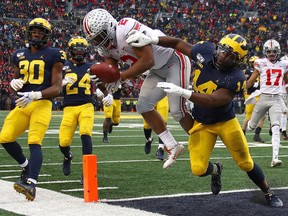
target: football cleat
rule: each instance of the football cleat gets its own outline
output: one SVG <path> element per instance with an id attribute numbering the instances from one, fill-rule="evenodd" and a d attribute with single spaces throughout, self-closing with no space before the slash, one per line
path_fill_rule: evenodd
<path id="1" fill-rule="evenodd" d="M 260 143 L 265 143 L 264 139 L 263 141 L 259 134 L 255 134 L 253 138 L 254 141 Z"/>
<path id="2" fill-rule="evenodd" d="M 288 140 L 288 138 L 286 132 L 287 131 L 282 131 L 282 139 L 284 140 Z"/>
<path id="3" fill-rule="evenodd" d="M 270 192 L 266 194 L 265 193 L 265 198 L 267 202 L 268 205 L 272 207 L 281 207 L 283 206 L 283 202 L 273 193 L 275 192 Z"/>
<path id="4" fill-rule="evenodd" d="M 103 137 L 103 143 L 110 143 L 109 139 L 107 138 L 109 137 Z"/>
<path id="5" fill-rule="evenodd" d="M 32 201 L 35 199 L 36 193 L 36 188 L 35 184 L 34 184 L 29 181 L 23 182 L 21 180 L 17 182 L 13 184 L 13 186 L 15 190 L 19 193 L 21 193 L 25 195 L 27 200 Z"/>
<path id="6" fill-rule="evenodd" d="M 221 175 L 223 168 L 223 164 L 221 162 L 217 162 L 215 163 L 218 169 L 217 174 L 213 175 L 211 175 L 211 190 L 214 195 L 220 194 L 219 193 L 221 190 L 222 186 L 221 179 Z"/>
<path id="7" fill-rule="evenodd" d="M 73 158 L 73 156 L 71 152 L 70 153 L 70 157 L 68 158 L 64 157 L 62 169 L 64 175 L 66 176 L 70 175 L 71 171 L 71 162 Z"/>
<path id="8" fill-rule="evenodd" d="M 145 153 L 148 154 L 151 152 L 151 145 L 154 139 L 155 138 L 151 137 L 147 140 L 146 138 L 146 142 L 144 148 Z"/>
<path id="9" fill-rule="evenodd" d="M 166 160 L 164 164 L 163 165 L 163 169 L 165 169 L 170 167 L 176 163 L 176 159 L 181 155 L 184 153 L 185 149 L 183 145 L 181 144 L 179 144 L 173 148 L 169 150 L 168 150 L 165 145 L 164 148 L 167 151 L 168 155 Z"/>
<path id="10" fill-rule="evenodd" d="M 25 182 L 28 180 L 29 170 L 29 163 L 26 167 L 22 167 L 22 171 L 20 177 L 20 181 Z"/>
<path id="11" fill-rule="evenodd" d="M 164 159 L 164 149 L 162 148 L 158 148 L 156 154 L 156 155 L 158 159 L 163 161 Z"/>
<path id="12" fill-rule="evenodd" d="M 271 167 L 275 167 L 280 166 L 282 165 L 282 161 L 277 159 L 273 159 L 271 162 Z"/>

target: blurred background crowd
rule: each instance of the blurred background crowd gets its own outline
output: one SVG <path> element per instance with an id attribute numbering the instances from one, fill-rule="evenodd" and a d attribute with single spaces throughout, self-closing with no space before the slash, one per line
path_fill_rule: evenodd
<path id="1" fill-rule="evenodd" d="M 148 0 L 146 1 L 134 0 L 43 0 L 0 0 L 0 85 L 1 93 L 0 110 L 13 108 L 15 99 L 9 89 L 9 83 L 12 78 L 11 73 L 12 69 L 11 56 L 16 49 L 27 46 L 26 35 L 26 28 L 29 21 L 34 18 L 41 17 L 50 21 L 53 27 L 53 34 L 50 42 L 50 46 L 57 47 L 67 51 L 67 43 L 72 36 L 77 35 L 83 36 L 82 29 L 82 20 L 86 13 L 95 8 L 105 8 L 118 20 L 124 17 L 131 17 L 153 28 L 160 29 L 168 35 L 181 38 L 190 43 L 195 43 L 199 41 L 210 41 L 216 43 L 225 35 L 229 33 L 236 33 L 245 37 L 249 44 L 249 56 L 257 55 L 262 57 L 262 47 L 265 41 L 272 38 L 278 41 L 281 45 L 282 55 L 287 54 L 288 4 L 288 0 L 280 0 L 276 1 L 270 0 L 211 0 L 207 1 L 203 0 Z M 139 89 L 143 80 L 138 79 L 127 82 L 123 86 L 122 95 L 126 100 L 124 104 L 128 111 L 133 109 L 133 99 L 138 97 Z M 91 49 L 88 61 L 100 61 L 99 57 L 95 54 L 95 50 Z M 61 109 L 62 104 L 61 97 L 54 100 L 54 110 Z M 95 105 L 97 111 L 101 106 L 95 98 Z"/>

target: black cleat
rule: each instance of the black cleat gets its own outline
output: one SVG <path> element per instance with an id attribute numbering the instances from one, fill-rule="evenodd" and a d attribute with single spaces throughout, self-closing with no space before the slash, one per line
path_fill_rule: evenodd
<path id="1" fill-rule="evenodd" d="M 22 167 L 22 171 L 20 177 L 20 181 L 22 182 L 26 182 L 28 180 L 29 170 L 29 163 L 26 167 Z"/>
<path id="2" fill-rule="evenodd" d="M 70 157 L 68 158 L 64 157 L 62 169 L 64 175 L 66 176 L 70 175 L 71 171 L 71 162 L 73 158 L 73 156 L 71 152 L 70 153 Z"/>
<path id="3" fill-rule="evenodd" d="M 104 137 L 103 139 L 103 143 L 110 143 L 109 139 L 107 138 L 109 137 Z"/>
<path id="4" fill-rule="evenodd" d="M 267 202 L 268 205 L 272 207 L 283 207 L 283 202 L 273 193 L 275 192 L 270 192 L 266 194 L 265 193 L 265 198 Z"/>
<path id="5" fill-rule="evenodd" d="M 13 186 L 15 190 L 19 193 L 21 193 L 25 195 L 27 200 L 32 201 L 35 199 L 36 193 L 36 188 L 35 184 L 31 183 L 30 181 L 24 182 L 23 183 L 20 179 L 20 181 L 16 182 Z"/>
<path id="6" fill-rule="evenodd" d="M 221 175 L 223 168 L 223 164 L 221 162 L 217 162 L 215 163 L 218 169 L 217 174 L 215 175 L 211 175 L 211 190 L 214 195 L 220 194 L 219 193 L 221 190 L 222 185 L 221 182 Z"/>
<path id="7" fill-rule="evenodd" d="M 158 148 L 156 154 L 156 155 L 158 158 L 158 159 L 163 161 L 164 159 L 164 149 L 162 148 Z"/>
<path id="8" fill-rule="evenodd" d="M 260 143 L 265 143 L 264 139 L 263 141 L 259 134 L 255 134 L 253 138 L 254 141 Z"/>
<path id="9" fill-rule="evenodd" d="M 146 138 L 146 143 L 144 147 L 144 150 L 146 154 L 149 154 L 151 151 L 151 145 L 153 141 L 153 137 L 151 137 L 147 140 Z"/>

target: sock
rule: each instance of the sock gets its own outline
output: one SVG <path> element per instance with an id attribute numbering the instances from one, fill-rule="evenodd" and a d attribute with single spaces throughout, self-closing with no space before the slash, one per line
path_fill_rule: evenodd
<path id="1" fill-rule="evenodd" d="M 259 135 L 262 129 L 263 128 L 257 127 L 255 130 L 255 134 L 258 134 Z"/>
<path id="2" fill-rule="evenodd" d="M 106 138 L 108 137 L 108 132 L 107 131 L 103 131 L 103 137 Z"/>
<path id="3" fill-rule="evenodd" d="M 248 172 L 247 173 L 247 174 L 252 181 L 265 193 L 268 193 L 269 191 L 269 185 L 267 188 L 267 185 L 265 181 L 265 177 L 263 172 L 259 166 L 255 163 L 254 162 L 254 166 L 252 170 Z"/>
<path id="4" fill-rule="evenodd" d="M 151 128 L 147 129 L 144 128 L 144 134 L 147 141 L 151 136 L 152 132 L 152 129 Z"/>
<path id="5" fill-rule="evenodd" d="M 84 155 L 88 154 L 92 154 L 92 141 L 91 136 L 87 135 L 81 135 L 82 145 L 82 154 Z"/>
<path id="6" fill-rule="evenodd" d="M 160 139 L 161 139 L 168 150 L 172 149 L 173 148 L 178 145 L 178 144 L 170 132 L 166 129 L 166 130 L 158 135 Z"/>
<path id="7" fill-rule="evenodd" d="M 271 139 L 272 144 L 273 158 L 274 159 L 278 159 L 279 152 L 280 142 L 280 135 L 279 128 L 281 128 L 277 125 L 273 125 L 275 126 L 272 126 L 272 141 Z"/>
<path id="8" fill-rule="evenodd" d="M 10 156 L 18 162 L 18 164 L 24 164 L 27 159 L 24 155 L 21 147 L 15 140 L 14 142 L 8 143 L 4 143 L 4 144 L 2 143 L 3 148 L 7 151 Z"/>
<path id="9" fill-rule="evenodd" d="M 209 162 L 206 172 L 202 175 L 199 177 L 206 177 L 204 176 L 210 175 L 214 172 L 216 172 L 217 175 L 218 170 L 218 166 L 217 168 L 216 164 L 212 164 L 209 160 Z M 214 170 L 215 168 L 216 165 L 216 171 Z"/>
<path id="10" fill-rule="evenodd" d="M 41 149 L 41 145 L 39 144 L 29 144 L 30 153 L 29 166 L 30 169 L 29 178 L 31 178 L 37 181 L 39 175 L 43 160 L 42 150 Z"/>
<path id="11" fill-rule="evenodd" d="M 63 147 L 59 145 L 59 148 L 62 153 L 63 154 L 65 158 L 70 158 L 71 157 L 70 146 L 64 147 Z"/>

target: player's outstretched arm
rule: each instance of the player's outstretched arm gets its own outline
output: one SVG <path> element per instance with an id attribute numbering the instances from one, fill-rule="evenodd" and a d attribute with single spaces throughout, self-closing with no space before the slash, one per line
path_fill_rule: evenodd
<path id="1" fill-rule="evenodd" d="M 169 47 L 177 50 L 188 56 L 190 56 L 192 48 L 192 45 L 180 39 L 174 37 L 164 36 L 159 36 L 161 37 L 155 36 L 151 36 L 145 35 L 145 34 L 135 30 L 132 30 L 127 36 L 126 42 L 134 47 L 141 47 L 145 46 L 149 44 L 154 44 L 159 45 L 165 47 Z"/>

